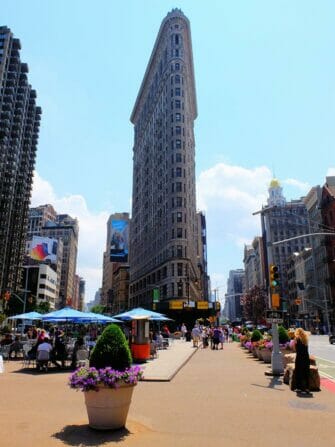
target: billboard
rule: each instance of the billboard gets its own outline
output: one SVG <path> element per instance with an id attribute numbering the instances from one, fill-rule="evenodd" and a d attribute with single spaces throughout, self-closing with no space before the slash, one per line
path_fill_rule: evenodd
<path id="1" fill-rule="evenodd" d="M 49 260 L 52 263 L 57 263 L 57 256 L 58 240 L 46 237 L 33 236 L 30 252 L 30 257 L 37 261 L 45 261 Z"/>
<path id="2" fill-rule="evenodd" d="M 128 262 L 128 251 L 129 229 L 129 222 L 125 220 L 111 220 L 111 235 L 110 258 L 110 262 Z"/>

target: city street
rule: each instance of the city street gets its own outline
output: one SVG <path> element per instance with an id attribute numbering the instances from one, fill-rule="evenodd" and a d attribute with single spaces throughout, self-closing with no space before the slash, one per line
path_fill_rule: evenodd
<path id="1" fill-rule="evenodd" d="M 331 378 L 335 380 L 335 345 L 330 345 L 327 335 L 311 335 L 309 339 L 309 347 L 310 353 L 316 357 L 320 373 L 327 377 Z"/>
<path id="2" fill-rule="evenodd" d="M 134 392 L 126 429 L 115 432 L 97 432 L 88 428 L 83 394 L 67 388 L 68 373 L 37 374 L 20 370 L 20 362 L 6 362 L 6 372 L 0 376 L 1 398 L 3 404 L 0 408 L 0 431 L 7 447 L 58 446 L 107 446 L 116 443 L 123 446 L 149 447 L 153 446 L 210 447 L 220 445 L 235 445 L 239 447 L 281 447 L 285 445 L 300 447 L 330 446 L 334 430 L 335 402 L 334 393 L 323 387 L 321 392 L 314 392 L 312 398 L 300 398 L 278 379 L 265 376 L 266 365 L 253 357 L 236 343 L 225 344 L 224 350 L 199 349 L 170 382 L 140 382 Z M 160 358 L 153 361 L 160 363 Z M 173 356 L 173 346 L 170 351 Z"/>

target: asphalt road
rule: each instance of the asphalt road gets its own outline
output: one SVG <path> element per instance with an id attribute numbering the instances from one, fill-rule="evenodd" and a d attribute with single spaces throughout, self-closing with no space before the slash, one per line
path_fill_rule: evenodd
<path id="1" fill-rule="evenodd" d="M 329 344 L 328 336 L 322 335 L 311 335 L 309 339 L 309 349 L 310 353 L 316 357 L 319 370 L 320 374 L 324 376 L 335 380 L 335 344 L 333 345 Z"/>

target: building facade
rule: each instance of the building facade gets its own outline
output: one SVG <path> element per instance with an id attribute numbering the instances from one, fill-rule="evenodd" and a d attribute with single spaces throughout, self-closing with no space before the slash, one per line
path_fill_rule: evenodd
<path id="1" fill-rule="evenodd" d="M 49 222 L 55 222 L 56 220 L 57 214 L 52 205 L 48 204 L 35 207 L 29 208 L 28 218 L 28 222 L 27 239 L 32 241 L 33 236 L 40 236 L 43 227 Z"/>
<path id="2" fill-rule="evenodd" d="M 245 290 L 247 291 L 251 289 L 255 286 L 262 288 L 266 287 L 265 263 L 264 250 L 263 242 L 261 237 L 255 237 L 251 245 L 245 245 L 244 250 L 244 256 L 243 263 L 244 261 L 245 279 Z"/>
<path id="3" fill-rule="evenodd" d="M 115 213 L 110 216 L 107 222 L 107 228 L 106 249 L 103 256 L 103 273 L 100 303 L 105 306 L 107 311 L 112 314 L 114 308 L 113 299 L 114 301 L 113 284 L 114 274 L 120 265 L 128 266 L 129 229 L 130 223 L 129 213 L 124 212 L 120 213 Z"/>
<path id="4" fill-rule="evenodd" d="M 329 309 L 329 317 L 331 329 L 333 329 L 335 324 L 335 237 L 331 236 L 326 236 L 322 242 L 326 249 L 326 254 L 324 261 L 328 269 L 328 276 L 325 287 L 326 291 L 326 298 L 330 303 L 326 305 Z M 323 227 L 325 231 L 332 232 L 335 230 L 335 177 L 326 177 L 326 182 L 322 189 L 321 204 L 321 208 L 322 220 L 324 227 Z"/>
<path id="5" fill-rule="evenodd" d="M 265 262 L 266 268 L 271 263 L 276 265 L 279 270 L 279 278 L 281 302 L 281 308 L 287 311 L 289 295 L 287 267 L 289 257 L 295 252 L 299 253 L 307 247 L 310 247 L 310 237 L 304 235 L 308 234 L 309 230 L 308 216 L 306 206 L 303 199 L 287 202 L 282 193 L 282 189 L 278 180 L 274 179 L 270 182 L 268 205 L 262 208 L 262 233 Z M 268 281 L 268 270 L 265 275 Z M 271 257 L 269 263 L 268 259 L 268 253 Z M 275 245 L 276 241 L 280 243 Z"/>
<path id="6" fill-rule="evenodd" d="M 21 284 L 23 273 L 22 266 L 24 255 L 28 213 L 38 140 L 41 115 L 41 108 L 36 105 L 36 92 L 28 82 L 28 65 L 20 60 L 21 41 L 14 37 L 9 28 L 2 26 L 0 30 L 0 297 L 7 290 L 16 292 Z"/>
<path id="7" fill-rule="evenodd" d="M 166 16 L 161 25 L 136 101 L 131 117 L 134 128 L 133 169 L 132 220 L 130 234 L 130 307 L 138 306 L 153 307 L 153 289 L 159 289 L 160 305 L 174 299 L 185 303 L 191 300 L 199 300 L 201 294 L 200 285 L 200 273 L 197 260 L 197 219 L 196 214 L 194 121 L 197 116 L 197 110 L 190 24 L 187 18 L 180 10 L 174 9 Z"/>
<path id="8" fill-rule="evenodd" d="M 69 302 L 73 301 L 75 290 L 75 279 L 77 259 L 79 227 L 77 220 L 66 214 L 61 214 L 56 217 L 55 222 L 49 222 L 41 229 L 41 236 L 57 239 L 62 241 L 63 247 L 59 293 L 59 300 L 58 305 L 60 308 L 65 306 Z"/>
<path id="9" fill-rule="evenodd" d="M 241 302 L 242 295 L 244 291 L 245 275 L 245 271 L 242 269 L 237 269 L 229 271 L 229 276 L 227 282 L 227 292 L 225 298 L 224 315 L 231 321 L 238 321 L 242 319 L 243 313 L 243 308 Z"/>

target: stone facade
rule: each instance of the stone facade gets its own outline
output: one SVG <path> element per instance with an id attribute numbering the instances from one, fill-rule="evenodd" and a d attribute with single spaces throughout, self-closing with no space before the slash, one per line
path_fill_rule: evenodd
<path id="1" fill-rule="evenodd" d="M 189 21 L 181 11 L 175 9 L 166 16 L 161 25 L 131 117 L 131 121 L 134 125 L 132 217 L 130 233 L 130 306 L 152 306 L 153 288 L 159 288 L 161 302 L 175 299 L 183 301 L 200 299 L 200 275 L 197 259 L 197 228 L 195 182 L 195 145 L 193 128 L 197 113 L 192 47 Z"/>

